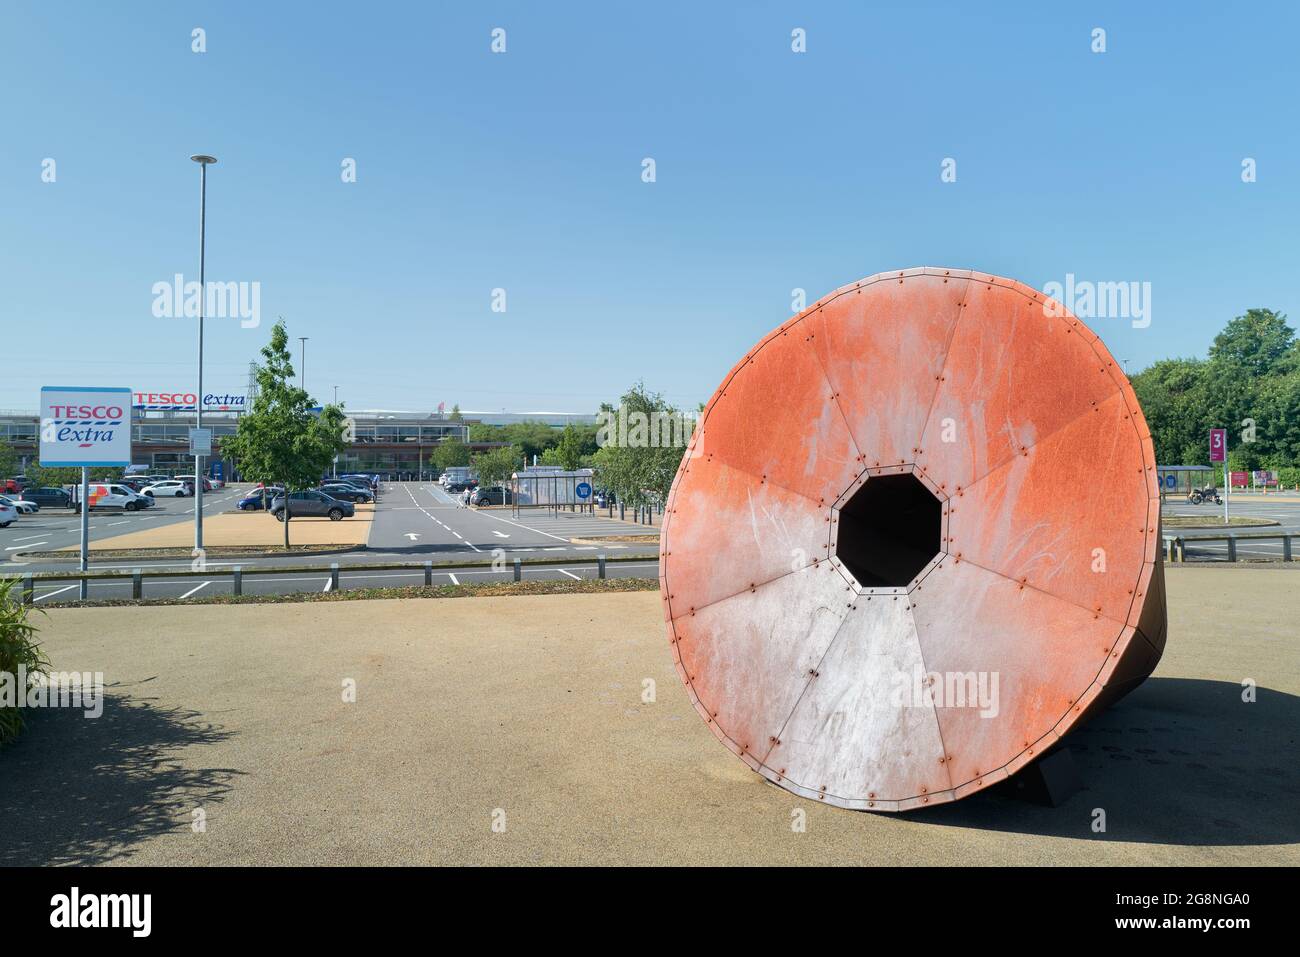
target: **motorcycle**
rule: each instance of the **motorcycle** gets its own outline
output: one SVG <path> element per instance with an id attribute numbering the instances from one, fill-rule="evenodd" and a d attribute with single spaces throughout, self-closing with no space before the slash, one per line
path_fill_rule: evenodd
<path id="1" fill-rule="evenodd" d="M 1205 488 L 1192 490 L 1187 497 L 1187 501 L 1195 505 L 1199 505 L 1206 501 L 1210 501 L 1217 505 L 1222 505 L 1222 499 L 1216 487 L 1212 486 L 1206 486 Z"/>

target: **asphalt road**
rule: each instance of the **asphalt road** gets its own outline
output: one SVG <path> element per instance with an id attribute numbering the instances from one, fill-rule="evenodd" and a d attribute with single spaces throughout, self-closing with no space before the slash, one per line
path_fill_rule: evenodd
<path id="1" fill-rule="evenodd" d="M 15 553 L 37 549 L 51 551 L 78 544 L 80 540 L 80 515 L 68 509 L 45 507 L 35 514 L 22 516 L 6 529 L 0 529 L 0 573 L 5 573 L 5 562 L 11 562 Z M 155 507 L 136 512 L 91 510 L 89 523 L 93 539 L 130 533 L 153 527 L 193 521 L 195 500 L 191 498 L 158 498 Z M 241 488 L 228 487 L 204 495 L 204 514 L 232 509 L 243 493 Z"/>
<path id="2" fill-rule="evenodd" d="M 341 564 L 340 587 L 394 587 L 424 583 L 424 570 L 346 570 L 346 566 L 401 562 L 409 563 L 466 561 L 465 567 L 452 566 L 434 571 L 434 584 L 506 581 L 513 579 L 513 558 L 567 560 L 563 566 L 521 569 L 525 580 L 596 578 L 596 556 L 645 556 L 645 562 L 609 563 L 606 577 L 658 577 L 657 546 L 651 543 L 574 544 L 569 539 L 611 530 L 609 520 L 576 513 L 511 515 L 510 510 L 466 509 L 434 483 L 385 483 L 377 502 L 368 550 L 323 556 L 286 555 L 267 558 L 213 559 L 192 576 L 144 580 L 143 597 L 172 599 L 233 592 L 231 576 L 204 573 L 217 570 L 312 566 L 320 571 L 243 576 L 242 593 L 259 594 L 324 591 L 331 586 L 330 563 Z M 79 516 L 48 508 L 11 526 L 0 539 L 9 550 L 0 561 L 0 574 L 76 571 L 76 553 L 65 560 L 14 561 L 12 555 L 36 547 L 47 550 L 78 542 Z M 91 514 L 92 534 L 120 534 L 147 526 L 143 523 L 193 520 L 193 499 L 167 500 L 147 512 Z M 192 567 L 187 559 L 92 559 L 92 570 L 126 572 L 134 569 L 180 571 Z M 34 601 L 39 604 L 76 601 L 79 593 L 75 582 L 59 581 L 36 585 Z M 131 598 L 132 584 L 126 579 L 90 583 L 88 596 L 93 600 Z M 205 512 L 232 509 L 247 486 L 230 488 L 205 496 Z M 615 528 L 621 535 L 655 531 L 632 523 L 619 523 Z M 472 566 L 497 561 L 499 570 Z"/>
<path id="3" fill-rule="evenodd" d="M 1237 495 L 1229 499 L 1229 510 L 1233 517 L 1249 517 L 1276 521 L 1280 525 L 1273 527 L 1233 528 L 1237 534 L 1290 532 L 1300 537 L 1300 502 L 1279 501 L 1277 497 Z M 1194 506 L 1181 499 L 1166 500 L 1162 508 L 1162 515 L 1193 516 L 1204 518 L 1209 523 L 1222 520 L 1223 506 L 1209 503 Z M 1238 558 L 1281 560 L 1283 543 L 1279 540 L 1270 542 L 1238 542 Z M 1227 559 L 1227 542 L 1209 542 L 1197 544 L 1188 541 L 1187 554 L 1188 561 L 1222 561 Z M 1166 529 L 1166 534 L 1183 534 L 1190 540 L 1199 535 L 1216 534 L 1217 529 Z M 1300 540 L 1295 545 L 1300 549 Z"/>

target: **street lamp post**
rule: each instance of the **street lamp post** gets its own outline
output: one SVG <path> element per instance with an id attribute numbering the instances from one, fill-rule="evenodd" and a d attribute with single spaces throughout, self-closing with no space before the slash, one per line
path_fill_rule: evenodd
<path id="1" fill-rule="evenodd" d="M 217 162 L 215 157 L 204 154 L 191 155 L 191 160 L 201 165 L 200 244 L 200 294 L 198 327 L 196 414 L 196 429 L 202 428 L 204 324 L 206 298 L 205 275 L 205 220 L 206 198 L 206 167 Z M 203 549 L 202 503 L 203 499 L 203 456 L 195 452 L 195 502 L 194 547 L 197 553 Z"/>
<path id="2" fill-rule="evenodd" d="M 305 344 L 309 337 L 299 337 L 301 345 L 300 387 L 305 390 Z"/>

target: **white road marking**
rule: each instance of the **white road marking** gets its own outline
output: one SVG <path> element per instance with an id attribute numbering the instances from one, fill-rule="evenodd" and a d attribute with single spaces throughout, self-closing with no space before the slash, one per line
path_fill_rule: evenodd
<path id="1" fill-rule="evenodd" d="M 38 602 L 72 589 L 78 587 L 78 585 L 74 584 L 52 591 L 37 597 L 33 600 Z"/>
<path id="2" fill-rule="evenodd" d="M 575 580 L 581 580 L 580 576 L 572 573 L 564 569 L 558 569 L 562 574 L 566 575 Z"/>
<path id="3" fill-rule="evenodd" d="M 510 537 L 510 535 L 496 530 L 492 530 L 494 535 L 504 539 Z"/>
<path id="4" fill-rule="evenodd" d="M 452 583 L 458 586 L 460 583 L 456 575 L 453 573 L 448 572 L 449 577 Z"/>
<path id="5" fill-rule="evenodd" d="M 420 537 L 418 533 L 413 533 L 409 532 L 405 533 L 405 537 L 412 541 L 417 541 Z"/>
<path id="6" fill-rule="evenodd" d="M 45 541 L 40 542 L 35 542 L 30 544 L 10 546 L 4 550 L 8 551 L 16 550 L 24 548 L 35 547 L 40 545 L 49 544 Z"/>
<path id="7" fill-rule="evenodd" d="M 183 599 L 187 598 L 195 594 L 211 583 L 210 581 L 203 581 L 201 584 L 179 597 Z"/>
<path id="8" fill-rule="evenodd" d="M 325 587 L 322 589 L 323 593 L 328 593 L 331 589 L 332 583 L 332 579 L 327 578 L 326 580 Z"/>

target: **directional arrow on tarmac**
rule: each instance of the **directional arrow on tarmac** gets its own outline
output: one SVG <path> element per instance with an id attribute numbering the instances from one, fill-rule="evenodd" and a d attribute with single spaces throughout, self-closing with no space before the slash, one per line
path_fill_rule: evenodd
<path id="1" fill-rule="evenodd" d="M 509 534 L 503 533 L 499 531 L 493 530 L 493 534 L 501 538 L 509 538 L 510 536 Z"/>
<path id="2" fill-rule="evenodd" d="M 416 541 L 420 537 L 418 533 L 405 533 L 405 537 L 406 537 L 412 541 Z"/>

